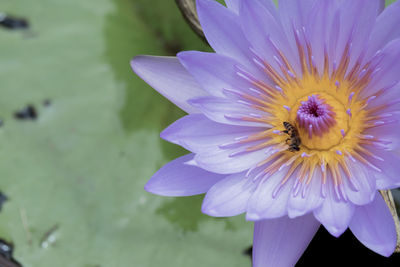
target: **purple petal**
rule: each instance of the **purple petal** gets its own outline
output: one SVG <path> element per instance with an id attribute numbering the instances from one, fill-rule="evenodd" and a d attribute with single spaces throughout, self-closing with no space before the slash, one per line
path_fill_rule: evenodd
<path id="1" fill-rule="evenodd" d="M 346 177 L 344 180 L 345 185 L 344 188 L 346 194 L 349 200 L 353 203 L 357 205 L 364 205 L 370 203 L 374 199 L 376 191 L 376 179 L 372 172 L 367 168 L 366 168 L 364 164 L 348 161 L 347 163 L 351 176 L 349 180 L 343 172 L 341 176 Z"/>
<path id="2" fill-rule="evenodd" d="M 394 40 L 387 44 L 375 61 L 374 59 L 372 64 L 378 63 L 377 68 L 380 68 L 380 70 L 373 78 L 373 79 L 368 86 L 364 91 L 363 94 L 368 95 L 372 95 L 377 91 L 383 88 L 390 86 L 399 81 L 400 61 L 400 38 L 395 40 Z"/>
<path id="3" fill-rule="evenodd" d="M 259 162 L 268 157 L 267 150 L 259 150 L 252 152 L 240 153 L 244 149 L 240 148 L 236 150 L 228 149 L 212 149 L 196 154 L 195 159 L 196 164 L 204 169 L 217 173 L 224 174 L 229 174 L 242 172 L 248 170 Z M 238 153 L 236 156 L 235 153 Z"/>
<path id="4" fill-rule="evenodd" d="M 276 172 L 270 176 L 266 178 L 266 180 L 261 182 L 249 201 L 248 206 L 247 212 L 246 219 L 254 221 L 265 219 L 276 218 L 283 216 L 287 214 L 287 208 L 289 197 L 294 181 L 294 179 L 289 179 L 285 185 L 281 186 L 281 183 L 288 169 L 286 167 L 281 170 Z"/>
<path id="5" fill-rule="evenodd" d="M 245 37 L 239 24 L 239 18 L 236 13 L 213 0 L 197 0 L 197 9 L 201 25 L 208 42 L 217 53 L 229 57 L 233 58 L 243 65 L 254 75 L 261 79 L 266 76 L 263 72 L 257 68 L 255 64 L 250 60 L 249 53 L 249 49 L 250 45 Z"/>
<path id="6" fill-rule="evenodd" d="M 393 218 L 381 195 L 378 194 L 373 202 L 367 205 L 358 207 L 356 209 L 352 220 L 349 226 L 354 235 L 367 247 L 377 253 L 387 257 L 393 253 L 396 246 L 397 239 L 395 226 Z"/>
<path id="7" fill-rule="evenodd" d="M 380 88 L 375 87 L 367 88 L 371 90 L 369 90 L 370 95 L 374 92 L 375 92 L 381 89 L 384 89 L 385 91 L 383 94 L 379 95 L 368 103 L 368 108 L 372 109 L 378 107 L 382 105 L 384 106 L 390 102 L 398 100 L 400 97 L 400 79 L 398 80 L 393 80 L 391 85 L 389 85 L 385 88 Z M 398 111 L 399 109 L 399 105 L 397 104 L 388 107 L 380 110 L 373 115 L 377 115 L 388 114 L 396 115 L 397 114 L 392 111 Z M 365 130 L 368 131 L 373 131 L 376 129 L 381 129 L 385 127 L 379 127 L 377 128 L 373 128 Z M 389 125 L 391 126 L 387 128 L 392 130 L 393 126 L 394 125 Z M 399 119 L 399 115 L 398 113 L 395 119 Z"/>
<path id="8" fill-rule="evenodd" d="M 351 1 L 340 1 L 341 5 L 339 11 L 341 16 L 340 27 L 340 32 L 336 57 L 336 62 L 340 62 L 341 57 L 347 44 L 351 43 L 350 61 L 348 71 L 352 68 L 356 62 L 366 46 L 367 41 L 369 41 L 370 35 L 376 19 L 379 10 L 380 0 L 373 0 L 368 2 L 367 6 L 364 0 L 353 0 Z"/>
<path id="9" fill-rule="evenodd" d="M 291 190 L 288 206 L 288 213 L 289 217 L 293 218 L 295 217 L 302 216 L 307 213 L 317 208 L 321 205 L 324 200 L 321 193 L 321 180 L 322 174 L 320 168 L 316 168 L 313 174 L 313 176 L 308 186 L 303 185 L 298 192 L 295 187 Z"/>
<path id="10" fill-rule="evenodd" d="M 223 91 L 225 89 L 234 89 L 238 91 L 244 91 L 253 86 L 248 82 L 237 75 L 237 65 L 239 65 L 234 59 L 214 53 L 209 53 L 194 51 L 189 51 L 187 52 L 182 52 L 178 54 L 178 58 L 187 71 L 192 74 L 202 87 L 211 95 L 219 97 L 226 97 Z M 242 66 L 241 69 L 245 69 Z"/>
<path id="11" fill-rule="evenodd" d="M 180 145 L 193 152 L 199 152 L 214 149 L 218 149 L 218 146 L 233 142 L 239 138 L 245 137 L 260 131 L 259 128 L 236 126 L 223 124 L 212 121 L 201 114 L 192 114 L 184 117 L 175 122 L 161 133 L 162 138 L 170 142 Z"/>
<path id="12" fill-rule="evenodd" d="M 314 211 L 315 218 L 319 220 L 330 233 L 336 237 L 340 236 L 347 228 L 352 217 L 355 209 L 354 205 L 350 202 L 346 202 L 342 200 L 337 200 L 334 191 L 332 182 L 328 178 L 327 187 L 327 194 L 326 198 L 321 206 Z"/>
<path id="13" fill-rule="evenodd" d="M 234 216 L 238 215 L 245 212 L 247 205 L 248 200 L 254 190 L 256 186 L 254 182 L 250 179 L 246 179 L 245 173 L 238 173 L 227 177 L 216 184 L 208 191 L 204 199 L 202 207 L 202 212 L 211 216 L 219 217 Z"/>
<path id="14" fill-rule="evenodd" d="M 400 157 L 397 152 L 393 151 L 383 151 L 376 149 L 371 148 L 370 150 L 373 154 L 379 158 L 383 159 L 383 161 L 375 158 L 367 157 L 368 161 L 369 161 L 381 170 L 380 172 L 376 171 L 372 172 L 376 179 L 376 185 L 377 189 L 383 190 L 396 188 L 400 186 Z"/>
<path id="15" fill-rule="evenodd" d="M 392 151 L 399 150 L 400 148 L 400 140 L 399 135 L 397 131 L 393 131 L 393 129 L 397 129 L 399 127 L 400 119 L 400 114 L 395 114 L 394 112 L 388 111 L 383 113 L 385 114 L 392 114 L 392 116 L 387 119 L 393 120 L 397 120 L 397 122 L 365 130 L 365 135 L 368 135 L 373 136 L 380 140 L 382 140 L 387 143 L 385 143 L 380 145 L 384 150 L 388 151 Z M 377 147 L 371 147 L 371 149 L 375 150 L 379 148 Z M 392 96 L 391 100 L 396 99 L 395 96 Z M 396 88 L 400 90 L 400 87 Z M 390 99 L 386 100 L 390 102 Z M 378 115 L 380 114 L 375 114 Z"/>
<path id="16" fill-rule="evenodd" d="M 240 19 L 243 30 L 247 38 L 259 56 L 265 61 L 272 65 L 279 73 L 279 69 L 274 57 L 278 54 L 273 50 L 277 50 L 270 44 L 269 37 L 273 43 L 287 58 L 296 72 L 299 73 L 299 62 L 297 54 L 293 52 L 290 42 L 284 32 L 281 24 L 267 8 L 258 1 L 249 0 L 245 0 L 241 2 L 240 11 Z"/>
<path id="17" fill-rule="evenodd" d="M 279 12 L 283 27 L 290 42 L 292 50 L 297 54 L 294 55 L 298 56 L 296 42 L 294 36 L 294 30 L 302 31 L 302 29 L 306 26 L 308 21 L 313 18 L 310 15 L 311 10 L 317 0 L 300 0 L 302 1 L 294 0 L 279 0 Z M 322 25 L 313 25 L 312 28 L 317 27 Z M 323 38 L 320 38 L 320 43 L 323 43 Z M 318 1 L 321 2 L 328 2 L 328 0 Z M 308 32 L 309 28 L 305 30 Z M 322 11 L 319 12 L 322 13 Z"/>
<path id="18" fill-rule="evenodd" d="M 321 75 L 323 72 L 325 54 L 326 50 L 330 44 L 330 39 L 332 35 L 331 30 L 333 22 L 335 18 L 337 7 L 336 9 L 337 1 L 335 0 L 325 0 L 323 1 L 316 1 L 312 9 L 308 12 L 305 11 L 309 9 L 312 1 L 306 1 L 305 9 L 302 16 L 308 14 L 308 18 L 306 26 L 306 36 L 309 41 L 312 48 L 312 53 L 314 58 L 315 64 L 318 70 Z M 300 0 L 298 5 L 302 5 Z M 292 0 L 288 2 L 293 2 Z"/>
<path id="19" fill-rule="evenodd" d="M 270 125 L 265 122 L 256 122 L 245 119 L 250 117 L 258 119 L 261 118 L 266 118 L 264 121 L 268 120 L 268 113 L 259 110 L 244 104 L 227 99 L 223 98 L 211 97 L 202 97 L 200 98 L 192 99 L 188 102 L 198 108 L 202 113 L 210 119 L 216 122 L 226 124 L 243 126 L 260 127 L 270 128 Z"/>
<path id="20" fill-rule="evenodd" d="M 225 2 L 228 8 L 230 9 L 236 13 L 240 12 L 239 11 L 239 4 L 240 0 L 225 0 Z"/>
<path id="21" fill-rule="evenodd" d="M 255 222 L 253 248 L 253 267 L 263 267 L 267 266 L 280 267 L 290 267 L 294 266 L 309 244 L 320 226 L 319 222 L 310 214 L 294 219 L 290 219 L 286 217 L 282 217 L 277 219 L 266 220 Z"/>
<path id="22" fill-rule="evenodd" d="M 301 29 L 306 23 L 309 18 L 309 14 L 312 8 L 316 1 L 317 0 L 304 0 L 300 1 L 296 0 L 279 0 L 279 11 L 282 22 L 285 28 L 288 35 L 293 33 L 293 29 L 292 27 L 293 23 L 296 29 Z"/>
<path id="23" fill-rule="evenodd" d="M 138 75 L 151 86 L 168 99 L 183 110 L 189 113 L 198 113 L 198 109 L 188 104 L 186 100 L 193 98 L 208 95 L 195 80 L 185 69 L 179 62 L 176 57 L 167 57 L 145 56 L 136 56 L 131 62 L 131 66 L 134 72 Z"/>
<path id="24" fill-rule="evenodd" d="M 375 24 L 372 31 L 370 40 L 371 40 L 369 49 L 367 54 L 368 58 L 375 54 L 375 52 L 383 48 L 389 42 L 400 37 L 400 16 L 397 14 L 400 14 L 400 1 L 396 1 L 396 2 L 390 5 L 379 15 Z"/>
<path id="25" fill-rule="evenodd" d="M 207 192 L 212 186 L 224 178 L 225 176 L 209 172 L 197 167 L 186 164 L 189 161 L 193 160 L 193 154 L 189 154 L 174 160 L 168 163 L 155 173 L 145 186 L 145 190 L 151 193 L 164 196 L 188 196 L 200 194 Z"/>

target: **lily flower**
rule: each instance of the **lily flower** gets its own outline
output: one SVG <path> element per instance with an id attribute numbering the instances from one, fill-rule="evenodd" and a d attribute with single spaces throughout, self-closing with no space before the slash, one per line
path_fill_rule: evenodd
<path id="1" fill-rule="evenodd" d="M 348 228 L 367 247 L 379 254 L 389 257 L 396 247 L 396 232 L 393 218 L 378 190 L 392 189 L 400 186 L 400 131 L 400 0 L 383 10 L 384 1 L 378 0 L 300 0 L 279 0 L 278 8 L 271 0 L 226 0 L 227 7 L 213 0 L 197 0 L 198 15 L 206 37 L 215 53 L 193 51 L 181 52 L 175 57 L 136 56 L 131 63 L 133 69 L 142 79 L 188 114 L 171 125 L 160 134 L 162 138 L 192 152 L 167 164 L 156 173 L 145 186 L 146 191 L 165 196 L 187 196 L 206 193 L 201 212 L 216 217 L 234 216 L 245 213 L 247 220 L 254 221 L 253 266 L 294 266 L 321 225 L 337 238 Z"/>

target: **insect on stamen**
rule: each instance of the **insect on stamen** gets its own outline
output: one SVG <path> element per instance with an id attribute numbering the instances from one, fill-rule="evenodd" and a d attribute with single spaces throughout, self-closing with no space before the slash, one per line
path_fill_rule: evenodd
<path id="1" fill-rule="evenodd" d="M 294 126 L 288 122 L 283 122 L 283 126 L 285 127 L 285 130 L 282 132 L 285 133 L 290 136 L 288 137 L 290 138 L 286 139 L 286 143 L 289 145 L 289 149 L 288 150 L 292 152 L 299 151 L 300 151 L 301 140 L 298 132 L 295 126 Z"/>

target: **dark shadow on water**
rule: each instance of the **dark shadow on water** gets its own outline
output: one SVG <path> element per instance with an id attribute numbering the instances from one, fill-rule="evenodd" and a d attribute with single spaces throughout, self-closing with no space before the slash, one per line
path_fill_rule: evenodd
<path id="1" fill-rule="evenodd" d="M 159 131 L 166 122 L 170 122 L 183 114 L 181 112 L 133 73 L 130 66 L 129 62 L 135 55 L 144 54 L 162 55 L 164 50 L 161 43 L 154 37 L 153 33 L 146 23 L 140 19 L 134 7 L 134 1 L 130 0 L 114 0 L 115 6 L 115 12 L 108 14 L 106 19 L 107 23 L 104 25 L 105 53 L 105 58 L 114 74 L 115 78 L 125 89 L 125 94 L 122 99 L 121 108 L 119 114 L 124 129 L 129 133 L 142 128 L 149 129 L 153 129 Z"/>
<path id="2" fill-rule="evenodd" d="M 105 59 L 109 64 L 117 80 L 125 89 L 125 95 L 122 100 L 121 107 L 119 115 L 124 129 L 129 133 L 142 128 L 159 130 L 185 114 L 163 97 L 134 74 L 130 67 L 129 61 L 135 56 L 142 54 L 172 56 L 182 50 L 207 50 L 207 46 L 192 32 L 182 17 L 174 1 L 156 0 L 152 2 L 153 8 L 149 8 L 149 0 L 114 0 L 115 11 L 107 15 L 104 27 L 105 51 Z"/>
<path id="3" fill-rule="evenodd" d="M 355 266 L 388 267 L 396 267 L 400 266 L 400 254 L 394 254 L 388 258 L 381 256 L 370 250 L 360 243 L 349 230 L 344 233 L 338 238 L 331 235 L 324 227 L 320 227 L 313 239 L 300 259 L 295 266 L 298 267 L 323 266 L 339 266 L 348 267 Z M 242 252 L 252 258 L 252 247 L 250 247 Z"/>
<path id="4" fill-rule="evenodd" d="M 334 237 L 327 232 L 324 227 L 320 227 L 320 228 L 307 249 L 295 267 L 312 266 L 366 266 L 393 267 L 400 266 L 400 254 L 395 254 L 388 258 L 379 255 L 370 250 L 360 243 L 349 230 L 348 230 L 338 238 Z"/>

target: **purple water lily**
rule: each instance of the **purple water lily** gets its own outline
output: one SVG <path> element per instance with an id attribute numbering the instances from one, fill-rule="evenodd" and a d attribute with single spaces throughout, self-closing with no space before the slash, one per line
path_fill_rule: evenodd
<path id="1" fill-rule="evenodd" d="M 165 165 L 151 179 L 145 187 L 149 192 L 166 196 L 185 196 L 206 193 L 202 208 L 203 212 L 212 216 L 234 216 L 245 212 L 247 220 L 255 221 L 253 260 L 253 266 L 294 266 L 321 224 L 334 236 L 340 236 L 348 227 L 365 246 L 384 256 L 392 255 L 396 245 L 396 233 L 393 219 L 378 190 L 400 187 L 400 137 L 398 133 L 400 108 L 400 0 L 383 10 L 384 0 L 324 0 L 280 0 L 278 9 L 271 0 L 225 0 L 228 8 L 212 0 L 198 0 L 197 5 L 200 22 L 208 41 L 216 53 L 208 53 L 193 51 L 179 53 L 177 57 L 138 56 L 132 62 L 133 70 L 159 92 L 189 114 L 174 123 L 161 133 L 161 137 L 192 152 Z"/>

